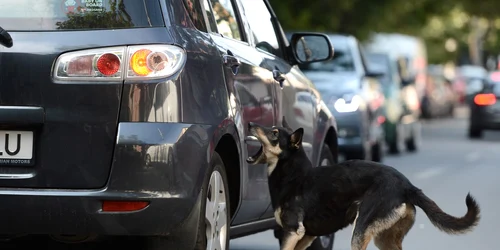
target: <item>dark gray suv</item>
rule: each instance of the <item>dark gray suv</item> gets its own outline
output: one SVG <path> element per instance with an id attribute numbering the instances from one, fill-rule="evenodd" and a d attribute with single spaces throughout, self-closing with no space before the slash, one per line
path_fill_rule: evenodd
<path id="1" fill-rule="evenodd" d="M 315 33 L 295 33 L 289 44 L 267 0 L 7 0 L 0 3 L 0 25 L 5 31 L 0 33 L 0 219 L 0 233 L 5 240 L 33 234 L 46 235 L 57 241 L 68 243 L 93 241 L 101 236 L 141 236 L 145 249 L 228 249 L 229 239 L 276 228 L 268 189 L 266 165 L 248 167 L 245 159 L 261 146 L 247 134 L 247 124 L 252 121 L 266 126 L 280 125 L 284 116 L 292 127 L 305 129 L 304 146 L 314 165 L 327 164 L 337 161 L 337 143 L 336 122 L 314 87 L 295 65 L 331 59 L 333 50 L 327 36 Z M 316 249 L 332 249 L 332 235 L 319 238 L 311 248 Z"/>

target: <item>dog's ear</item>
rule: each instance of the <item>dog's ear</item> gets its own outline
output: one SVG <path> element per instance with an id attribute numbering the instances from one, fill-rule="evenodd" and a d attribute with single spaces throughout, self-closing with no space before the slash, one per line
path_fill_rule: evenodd
<path id="1" fill-rule="evenodd" d="M 303 128 L 299 128 L 290 135 L 290 140 L 291 146 L 298 149 L 300 146 L 301 145 L 304 131 Z"/>
<path id="2" fill-rule="evenodd" d="M 288 132 L 292 132 L 293 131 L 289 126 L 286 120 L 285 116 L 283 116 L 282 121 L 282 127 L 286 128 L 286 129 L 290 131 Z"/>

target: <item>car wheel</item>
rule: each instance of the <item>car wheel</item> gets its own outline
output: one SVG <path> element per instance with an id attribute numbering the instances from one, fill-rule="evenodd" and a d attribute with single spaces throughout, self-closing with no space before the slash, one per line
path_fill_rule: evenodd
<path id="1" fill-rule="evenodd" d="M 229 226 L 230 218 L 229 214 L 230 208 L 230 200 L 229 196 L 228 183 L 223 161 L 217 152 L 214 152 L 212 157 L 211 170 L 205 181 L 203 188 L 200 221 L 198 229 L 198 235 L 195 250 L 229 250 Z"/>
<path id="2" fill-rule="evenodd" d="M 450 104 L 449 110 L 448 112 L 448 116 L 452 118 L 454 117 L 455 106 L 454 104 Z"/>
<path id="3" fill-rule="evenodd" d="M 334 238 L 334 234 L 329 234 L 331 235 L 321 236 L 316 238 L 311 245 L 306 249 L 311 250 L 329 250 L 333 249 Z M 324 144 L 321 154 L 320 159 L 320 166 L 330 166 L 336 163 L 336 161 L 333 156 L 328 145 Z"/>
<path id="4" fill-rule="evenodd" d="M 468 133 L 469 138 L 481 138 L 483 134 L 483 130 L 480 128 L 476 126 L 469 126 Z"/>
<path id="5" fill-rule="evenodd" d="M 411 136 L 406 142 L 406 147 L 409 152 L 413 152 L 417 151 L 421 143 L 421 136 L 420 129 L 421 131 L 420 123 L 414 123 L 411 130 Z"/>
<path id="6" fill-rule="evenodd" d="M 399 154 L 404 151 L 405 141 L 403 135 L 404 131 L 403 130 L 402 125 L 399 124 L 395 126 L 394 137 L 393 142 L 392 140 L 389 144 L 389 153 L 392 154 Z"/>
<path id="7" fill-rule="evenodd" d="M 334 238 L 334 234 L 330 234 L 332 235 L 325 236 L 321 236 L 316 238 L 313 242 L 307 249 L 308 250 L 329 250 L 333 249 Z"/>
<path id="8" fill-rule="evenodd" d="M 377 162 L 382 162 L 383 158 L 383 145 L 381 141 L 379 141 L 374 145 L 372 146 L 371 153 L 372 154 L 371 158 L 373 158 L 370 160 Z"/>
<path id="9" fill-rule="evenodd" d="M 357 159 L 364 160 L 371 160 L 372 152 L 371 154 L 372 148 L 372 146 L 366 146 L 364 144 L 362 148 L 354 149 L 352 149 L 348 151 L 345 152 L 345 156 L 346 160 L 353 160 Z"/>
<path id="10" fill-rule="evenodd" d="M 223 161 L 217 152 L 213 152 L 211 164 L 206 176 L 202 187 L 200 212 L 196 242 L 194 250 L 229 250 L 229 226 L 230 218 L 229 214 L 230 208 L 228 183 Z M 148 237 L 146 243 L 147 247 L 144 249 L 151 250 L 163 250 L 170 249 L 168 239 L 163 237 Z"/>
<path id="11" fill-rule="evenodd" d="M 151 167 L 151 157 L 148 153 L 146 156 L 145 162 L 147 163 L 145 163 L 147 167 Z"/>

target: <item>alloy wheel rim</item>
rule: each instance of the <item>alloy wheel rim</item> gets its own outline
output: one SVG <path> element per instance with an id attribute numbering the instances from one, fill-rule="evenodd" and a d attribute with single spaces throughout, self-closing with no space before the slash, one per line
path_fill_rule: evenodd
<path id="1" fill-rule="evenodd" d="M 320 239 L 321 244 L 323 248 L 327 248 L 330 244 L 330 235 L 326 235 L 328 236 L 321 236 L 319 237 Z"/>
<path id="2" fill-rule="evenodd" d="M 218 171 L 214 171 L 211 175 L 209 181 L 205 212 L 207 248 L 207 250 L 226 250 L 227 228 L 228 228 L 226 202 L 226 192 L 222 175 Z"/>

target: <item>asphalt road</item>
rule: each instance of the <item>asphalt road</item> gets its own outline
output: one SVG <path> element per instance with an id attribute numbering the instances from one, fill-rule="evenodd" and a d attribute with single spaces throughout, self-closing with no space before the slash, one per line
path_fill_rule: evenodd
<path id="1" fill-rule="evenodd" d="M 387 157 L 384 163 L 395 167 L 407 176 L 415 185 L 419 187 L 441 207 L 444 211 L 456 216 L 463 216 L 466 210 L 465 197 L 469 191 L 478 201 L 482 209 L 482 218 L 477 228 L 469 234 L 457 236 L 451 236 L 436 230 L 421 209 L 417 207 L 417 219 L 414 226 L 405 239 L 403 246 L 404 250 L 439 249 L 468 250 L 472 249 L 483 250 L 493 250 L 498 249 L 498 233 L 496 225 L 500 225 L 500 186 L 497 182 L 500 176 L 500 132 L 487 132 L 484 139 L 478 140 L 471 140 L 466 137 L 467 120 L 463 118 L 468 114 L 463 110 L 459 110 L 454 119 L 444 119 L 424 122 L 422 131 L 423 141 L 421 149 L 416 153 L 407 153 L 397 157 Z M 271 231 L 261 233 L 231 241 L 231 250 L 278 250 L 278 245 Z M 349 250 L 352 227 L 349 227 L 336 234 L 334 246 L 334 250 Z M 371 243 L 368 249 L 373 250 L 378 249 Z"/>

